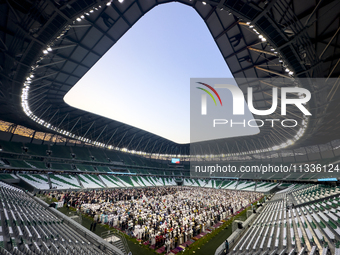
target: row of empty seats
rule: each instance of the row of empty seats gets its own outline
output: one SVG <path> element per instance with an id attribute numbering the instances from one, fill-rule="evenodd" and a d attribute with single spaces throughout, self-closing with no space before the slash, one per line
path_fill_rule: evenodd
<path id="1" fill-rule="evenodd" d="M 237 190 L 252 191 L 265 192 L 269 192 L 275 188 L 278 184 L 277 183 L 265 182 L 258 182 L 258 183 L 251 181 L 228 180 L 220 181 L 222 180 L 202 180 L 188 179 L 184 179 L 184 183 L 182 183 L 186 186 L 195 186 L 213 188 L 220 189 Z"/>
<path id="2" fill-rule="evenodd" d="M 56 254 L 104 254 L 102 251 L 67 225 L 64 224 L 62 220 L 44 208 L 38 203 L 24 192 L 7 184 L 0 181 L 0 221 L 1 225 L 0 230 L 0 254 L 16 254 L 20 255 L 25 254 L 31 255 L 36 254 L 47 254 L 51 255 Z"/>
<path id="3" fill-rule="evenodd" d="M 232 248 L 232 254 L 303 254 L 307 253 L 312 255 L 319 251 L 320 254 L 339 254 L 340 250 L 340 197 L 337 192 L 337 188 L 333 188 L 324 186 L 306 184 L 304 185 L 286 185 L 287 188 L 276 193 L 266 204 L 261 212 L 250 227 L 235 244 Z M 291 202 L 292 194 L 298 195 L 309 194 L 314 191 L 321 200 L 314 202 L 311 201 L 300 206 L 292 206 Z"/>
<path id="4" fill-rule="evenodd" d="M 24 160 L 22 159 L 5 158 L 2 160 L 0 160 L 0 165 L 4 168 L 25 169 L 48 170 L 78 171 L 87 172 L 106 173 L 116 171 L 113 168 L 112 164 L 106 165 L 107 166 L 100 164 L 82 163 L 75 161 L 71 163 L 63 162 L 58 162 L 42 161 L 27 159 Z M 187 176 L 190 176 L 190 172 L 177 169 L 169 168 L 167 164 L 164 164 L 158 168 L 151 168 L 147 167 L 143 168 L 133 168 L 126 165 L 122 164 L 119 171 L 127 173 L 147 175 L 153 175 L 176 176 L 180 178 Z M 113 163 L 116 164 L 117 162 Z"/>
<path id="5" fill-rule="evenodd" d="M 146 176 L 128 175 L 101 175 L 79 174 L 70 175 L 66 174 L 17 174 L 18 177 L 38 189 L 50 189 L 50 187 L 57 189 L 105 188 L 122 188 L 164 186 L 177 186 L 175 178 L 167 177 Z M 211 179 L 210 180 L 202 179 L 193 179 L 183 178 L 183 186 L 198 187 L 202 187 L 218 189 L 243 190 L 246 191 L 257 191 L 259 192 L 265 189 L 257 189 L 256 186 L 274 186 L 269 183 L 263 183 L 247 182 L 215 180 Z M 270 190 L 269 188 L 264 190 Z"/>
<path id="6" fill-rule="evenodd" d="M 99 175 L 79 174 L 75 175 L 59 174 L 50 174 L 46 175 L 42 174 L 18 174 L 17 177 L 14 175 L 13 179 L 18 177 L 28 183 L 32 186 L 38 189 L 50 189 L 50 185 L 54 189 L 60 189 L 103 188 L 125 188 L 138 187 L 171 186 L 176 186 L 177 184 L 174 178 L 168 178 L 149 176 L 133 176 Z"/>
<path id="7" fill-rule="evenodd" d="M 328 187 L 324 185 L 308 185 L 308 186 L 302 189 L 300 189 L 296 191 L 291 192 L 291 193 L 294 198 L 296 202 L 296 204 L 301 204 L 315 201 L 316 200 L 322 199 L 339 194 L 340 194 L 340 188 L 336 187 Z"/>
<path id="8" fill-rule="evenodd" d="M 0 140 L 0 145 L 2 149 L 2 152 L 36 156 L 60 158 L 82 160 L 89 161 L 104 162 L 102 163 L 114 162 L 118 164 L 132 165 L 154 167 L 160 168 L 164 168 L 164 162 L 162 163 L 150 160 L 141 156 L 114 150 L 106 150 L 98 148 L 90 147 L 64 146 L 66 145 L 47 145 L 31 144 L 33 143 L 26 144 L 15 142 L 4 141 Z M 22 161 L 11 159 L 13 160 L 9 160 L 11 165 L 13 164 L 14 167 L 30 167 L 27 163 Z M 46 168 L 46 166 L 40 165 L 42 168 Z M 36 162 L 32 164 L 34 167 Z"/>
<path id="9" fill-rule="evenodd" d="M 258 183 L 246 181 L 229 181 L 217 179 L 191 179 L 187 178 L 181 179 L 170 177 L 143 176 L 133 175 L 110 175 L 71 174 L 56 174 L 52 173 L 46 174 L 30 174 L 29 172 L 26 174 L 16 174 L 18 175 L 1 174 L 7 178 L 14 179 L 20 178 L 32 186 L 38 189 L 58 189 L 107 188 L 120 188 L 144 187 L 163 186 L 177 186 L 181 181 L 183 186 L 198 187 L 202 187 L 218 189 L 240 190 L 247 191 L 257 191 L 256 186 L 265 185 L 275 187 L 270 183 L 262 182 Z"/>

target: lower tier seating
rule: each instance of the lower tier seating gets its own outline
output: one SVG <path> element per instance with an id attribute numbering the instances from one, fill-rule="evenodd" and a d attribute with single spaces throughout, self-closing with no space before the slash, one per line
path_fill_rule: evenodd
<path id="1" fill-rule="evenodd" d="M 0 221 L 1 225 L 0 230 L 0 254 L 15 254 L 19 255 L 28 254 L 45 254 L 49 255 L 60 254 L 72 254 L 76 255 L 80 254 L 97 255 L 105 253 L 100 250 L 91 242 L 80 235 L 74 230 L 67 225 L 60 219 L 49 211 L 44 208 L 38 203 L 24 192 L 7 184 L 0 181 Z"/>

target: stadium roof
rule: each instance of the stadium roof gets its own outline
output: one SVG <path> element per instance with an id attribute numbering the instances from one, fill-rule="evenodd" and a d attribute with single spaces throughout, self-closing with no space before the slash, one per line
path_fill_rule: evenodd
<path id="1" fill-rule="evenodd" d="M 0 107 L 1 119 L 25 126 L 35 130 L 62 134 L 72 139 L 76 139 L 101 146 L 108 146 L 152 153 L 189 155 L 190 151 L 190 144 L 178 144 L 143 130 L 93 114 L 70 107 L 63 100 L 64 96 L 77 82 L 124 34 L 134 23 L 155 6 L 170 1 L 135 1 L 131 0 L 95 1 L 60 1 L 8 1 L 0 3 Z M 212 154 L 252 151 L 263 151 L 293 139 L 303 127 L 304 135 L 293 145 L 296 147 L 328 142 L 338 137 L 339 129 L 338 120 L 340 109 L 339 100 L 338 79 L 328 85 L 319 85 L 314 82 L 313 78 L 340 78 L 340 44 L 340 28 L 339 1 L 321 0 L 317 3 L 305 0 L 248 1 L 244 0 L 206 1 L 178 1 L 193 7 L 206 23 L 223 56 L 235 78 L 267 78 L 275 80 L 279 78 L 308 78 L 301 85 L 311 91 L 312 95 L 308 108 L 312 114 L 305 128 L 302 124 L 303 116 L 295 109 L 288 109 L 287 117 L 302 119 L 298 126 L 288 131 L 263 128 L 257 136 L 226 139 L 212 142 L 208 150 L 201 153 Z M 253 85 L 255 93 L 254 106 L 258 109 L 270 109 L 272 84 L 258 82 Z M 238 85 L 245 91 L 246 86 Z"/>

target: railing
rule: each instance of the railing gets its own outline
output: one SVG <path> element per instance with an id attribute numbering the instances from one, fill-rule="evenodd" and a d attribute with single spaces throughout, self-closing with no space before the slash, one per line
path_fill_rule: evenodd
<path id="1" fill-rule="evenodd" d="M 119 249 L 115 246 L 104 240 L 103 239 L 86 228 L 54 208 L 49 207 L 48 204 L 40 199 L 31 195 L 32 198 L 40 204 L 59 218 L 67 225 L 73 229 L 79 234 L 95 245 L 106 254 L 111 255 L 125 255 L 124 252 Z"/>

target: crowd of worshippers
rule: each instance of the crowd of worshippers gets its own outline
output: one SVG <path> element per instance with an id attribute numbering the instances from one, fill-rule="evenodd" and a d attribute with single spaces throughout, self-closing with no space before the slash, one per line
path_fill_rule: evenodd
<path id="1" fill-rule="evenodd" d="M 97 190 L 75 191 L 68 192 L 58 191 L 50 192 L 49 195 L 63 201 L 69 206 L 75 207 L 87 214 L 93 217 L 95 222 L 100 222 L 115 227 L 140 240 L 148 242 L 156 247 L 165 245 L 168 251 L 188 241 L 193 237 L 209 229 L 218 222 L 224 219 L 247 206 L 262 197 L 263 193 L 229 190 L 222 190 L 193 187 L 149 187 L 151 188 Z"/>

